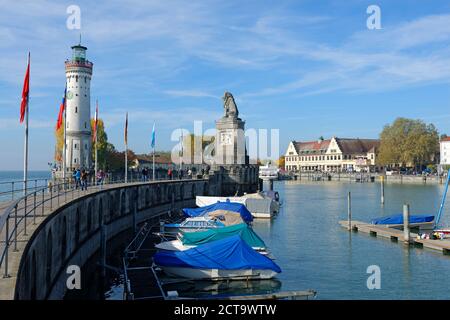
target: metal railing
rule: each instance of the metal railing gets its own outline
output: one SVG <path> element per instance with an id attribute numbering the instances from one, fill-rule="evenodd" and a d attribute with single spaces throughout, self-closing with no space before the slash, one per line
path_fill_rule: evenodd
<path id="1" fill-rule="evenodd" d="M 96 185 L 88 184 L 86 190 L 83 190 L 72 181 L 68 181 L 35 188 L 24 196 L 13 201 L 0 216 L 0 270 L 3 266 L 3 278 L 9 277 L 9 254 L 11 249 L 16 253 L 18 250 L 19 235 L 27 236 L 27 228 L 31 224 L 36 224 L 37 218 L 46 216 L 46 209 L 48 213 L 62 204 L 66 203 L 80 197 L 118 184 L 125 183 L 123 180 L 110 181 L 105 183 Z M 127 183 L 152 182 L 152 180 L 143 181 L 142 179 L 128 179 Z"/>
<path id="2" fill-rule="evenodd" d="M 6 181 L 0 182 L 0 201 L 5 201 L 14 200 L 15 198 L 23 196 L 23 195 L 36 190 L 41 187 L 47 186 L 49 181 L 52 179 L 44 178 L 39 179 L 34 179 L 28 180 L 25 184 L 25 181 L 21 180 Z"/>

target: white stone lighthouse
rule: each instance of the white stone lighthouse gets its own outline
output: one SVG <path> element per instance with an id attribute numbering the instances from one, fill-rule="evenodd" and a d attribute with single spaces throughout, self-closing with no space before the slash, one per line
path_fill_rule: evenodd
<path id="1" fill-rule="evenodd" d="M 72 59 L 66 61 L 65 65 L 67 92 L 66 113 L 66 166 L 67 170 L 72 170 L 75 168 L 81 168 L 90 169 L 91 165 L 91 150 L 92 144 L 90 118 L 90 83 L 92 75 L 93 63 L 86 59 L 86 50 L 88 49 L 80 44 L 72 47 Z"/>

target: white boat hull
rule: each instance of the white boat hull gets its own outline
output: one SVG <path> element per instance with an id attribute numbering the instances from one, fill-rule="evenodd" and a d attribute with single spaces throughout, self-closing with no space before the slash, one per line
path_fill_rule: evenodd
<path id="1" fill-rule="evenodd" d="M 187 246 L 183 244 L 181 240 L 177 239 L 178 240 L 165 241 L 158 244 L 155 244 L 155 248 L 160 249 L 158 250 L 175 251 L 185 251 L 192 248 L 197 247 L 195 246 Z M 254 250 L 265 256 L 266 256 L 272 260 L 276 260 L 275 259 L 267 249 L 259 247 L 253 247 Z"/>
<path id="2" fill-rule="evenodd" d="M 271 200 L 269 205 L 264 206 L 263 211 L 264 212 L 252 210 L 252 206 L 248 202 L 255 202 L 262 201 L 258 203 L 267 203 L 268 200 L 262 196 L 257 194 L 250 194 L 240 197 L 224 197 L 202 196 L 196 196 L 196 206 L 201 207 L 211 205 L 218 202 L 224 202 L 229 201 L 233 202 L 240 203 L 246 206 L 249 210 L 254 218 L 268 219 L 272 218 L 275 214 L 279 212 L 280 206 L 277 201 Z M 261 209 L 261 206 L 256 206 L 257 208 Z"/>
<path id="3" fill-rule="evenodd" d="M 269 269 L 261 270 L 248 269 L 242 270 L 209 269 L 199 269 L 191 268 L 175 267 L 159 266 L 168 276 L 186 278 L 194 280 L 259 280 L 270 279 L 274 277 L 277 273 Z"/>

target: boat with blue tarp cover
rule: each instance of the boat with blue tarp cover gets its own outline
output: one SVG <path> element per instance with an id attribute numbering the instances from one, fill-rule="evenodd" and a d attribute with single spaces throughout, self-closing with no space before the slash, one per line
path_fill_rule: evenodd
<path id="1" fill-rule="evenodd" d="M 176 232 L 180 231 L 189 232 L 194 232 L 224 227 L 244 223 L 251 223 L 253 220 L 252 214 L 248 210 L 243 204 L 228 201 L 226 202 L 218 202 L 208 206 L 197 208 L 185 208 L 182 210 L 185 217 L 187 217 L 183 221 L 175 223 L 167 223 L 164 225 L 164 229 L 169 232 Z"/>
<path id="2" fill-rule="evenodd" d="M 161 251 L 156 253 L 153 258 L 154 263 L 164 271 L 167 275 L 176 277 L 187 278 L 195 280 L 206 279 L 219 280 L 226 279 L 230 280 L 255 279 L 268 279 L 273 278 L 276 274 L 281 272 L 280 267 L 270 259 L 254 250 L 238 235 L 234 235 L 223 239 L 214 241 L 183 251 Z"/>
<path id="3" fill-rule="evenodd" d="M 265 255 L 269 254 L 266 245 L 262 239 L 255 233 L 251 227 L 244 223 L 221 228 L 209 229 L 205 231 L 191 232 L 181 232 L 179 239 L 169 241 L 165 241 L 155 245 L 156 249 L 175 251 L 183 251 L 203 244 L 222 239 L 235 235 L 240 235 L 243 240 L 251 247 L 255 250 Z"/>
<path id="4" fill-rule="evenodd" d="M 228 201 L 223 202 L 218 202 L 210 205 L 197 208 L 185 208 L 182 210 L 184 215 L 187 217 L 208 216 L 216 216 L 222 213 L 227 213 L 238 214 L 241 216 L 242 220 L 248 223 L 253 221 L 253 217 L 249 210 L 248 210 L 244 204 Z"/>
<path id="5" fill-rule="evenodd" d="M 399 227 L 403 226 L 403 214 L 398 214 L 376 218 L 371 220 L 371 224 L 378 225 L 384 225 L 390 227 Z M 416 227 L 425 228 L 427 227 L 432 228 L 434 223 L 434 215 L 411 215 L 409 218 L 409 223 L 410 227 Z"/>

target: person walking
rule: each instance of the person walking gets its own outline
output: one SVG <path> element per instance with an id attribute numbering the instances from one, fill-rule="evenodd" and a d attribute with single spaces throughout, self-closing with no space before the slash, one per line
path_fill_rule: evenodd
<path id="1" fill-rule="evenodd" d="M 74 170 L 73 177 L 75 181 L 75 189 L 79 189 L 78 188 L 81 184 L 81 173 L 79 169 L 75 169 L 77 170 Z"/>
<path id="2" fill-rule="evenodd" d="M 81 190 L 86 190 L 87 192 L 87 184 L 88 174 L 86 170 L 84 168 L 81 172 Z"/>
<path id="3" fill-rule="evenodd" d="M 173 173 L 172 168 L 169 168 L 168 171 L 168 179 L 171 180 L 172 180 L 172 177 Z"/>

